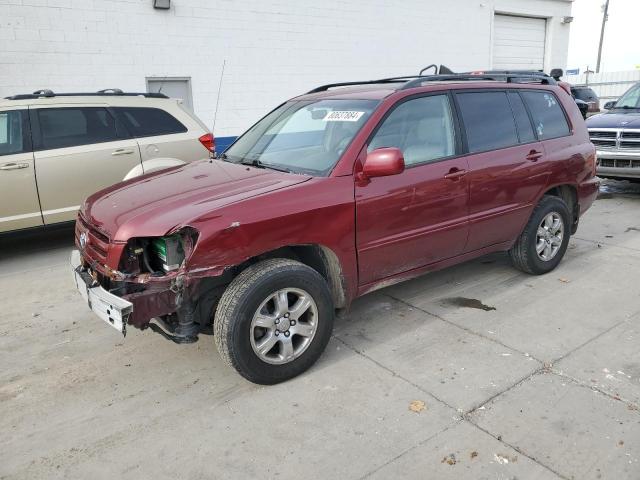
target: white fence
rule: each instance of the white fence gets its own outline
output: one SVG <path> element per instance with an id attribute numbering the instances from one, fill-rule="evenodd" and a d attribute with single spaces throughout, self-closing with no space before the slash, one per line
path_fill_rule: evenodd
<path id="1" fill-rule="evenodd" d="M 562 78 L 573 85 L 580 86 L 589 85 L 596 93 L 601 101 L 601 107 L 606 101 L 613 100 L 618 98 L 635 83 L 640 82 L 640 70 L 631 70 L 633 71 L 606 72 L 596 73 L 587 75 L 583 74 L 577 75 L 568 75 Z"/>

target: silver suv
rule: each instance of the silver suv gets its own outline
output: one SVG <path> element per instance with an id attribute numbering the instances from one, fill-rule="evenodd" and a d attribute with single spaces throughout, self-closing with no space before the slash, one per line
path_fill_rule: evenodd
<path id="1" fill-rule="evenodd" d="M 112 184 L 154 171 L 208 157 L 213 149 L 213 137 L 204 124 L 178 100 L 154 93 L 126 93 L 115 89 L 91 93 L 56 94 L 49 90 L 38 91 L 31 94 L 17 95 L 0 100 L 0 233 L 75 220 L 77 210 L 84 199 L 91 194 Z"/>

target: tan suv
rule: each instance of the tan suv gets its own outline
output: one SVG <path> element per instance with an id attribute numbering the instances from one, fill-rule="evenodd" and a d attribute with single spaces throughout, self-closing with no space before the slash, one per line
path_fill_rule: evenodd
<path id="1" fill-rule="evenodd" d="M 38 91 L 33 94 L 17 95 L 0 100 L 0 233 L 75 220 L 76 213 L 82 201 L 92 193 L 113 184 L 142 174 L 208 157 L 213 148 L 213 137 L 204 124 L 178 101 L 162 94 L 142 93 L 126 93 L 116 89 L 90 93 L 55 94 L 49 90 Z"/>

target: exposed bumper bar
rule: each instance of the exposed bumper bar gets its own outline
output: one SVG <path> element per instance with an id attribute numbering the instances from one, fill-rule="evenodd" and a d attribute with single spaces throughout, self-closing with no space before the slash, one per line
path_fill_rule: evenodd
<path id="1" fill-rule="evenodd" d="M 133 304 L 130 302 L 110 293 L 95 282 L 90 273 L 82 265 L 79 251 L 74 249 L 71 253 L 70 261 L 73 277 L 76 287 L 80 294 L 85 300 L 92 311 L 100 318 L 120 332 L 126 336 L 126 326 L 128 318 L 133 311 Z"/>

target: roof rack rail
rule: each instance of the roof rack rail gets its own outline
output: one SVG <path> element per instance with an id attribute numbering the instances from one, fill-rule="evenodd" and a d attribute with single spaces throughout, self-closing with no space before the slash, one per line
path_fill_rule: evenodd
<path id="1" fill-rule="evenodd" d="M 103 89 L 98 91 L 97 93 L 100 94 L 111 93 L 121 95 L 124 93 L 121 89 L 117 88 L 106 88 L 108 89 Z"/>
<path id="2" fill-rule="evenodd" d="M 547 85 L 556 85 L 557 83 L 554 79 L 544 74 L 533 74 L 529 72 L 517 73 L 511 74 L 507 73 L 459 74 L 453 74 L 431 75 L 419 77 L 405 83 L 400 89 L 403 90 L 419 86 L 425 82 L 450 81 L 474 81 L 478 80 L 495 81 L 510 83 L 531 83 L 535 82 Z"/>
<path id="3" fill-rule="evenodd" d="M 142 96 L 148 98 L 161 98 L 166 99 L 170 97 L 162 93 L 144 92 L 124 92 L 120 89 L 114 88 L 110 88 L 94 92 L 81 92 L 59 93 L 54 93 L 52 90 L 48 89 L 37 90 L 31 94 L 21 94 L 5 97 L 8 100 L 19 100 L 45 98 L 62 97 L 87 96 Z"/>
<path id="4" fill-rule="evenodd" d="M 510 83 L 531 83 L 535 82 L 548 85 L 556 85 L 557 83 L 554 79 L 542 71 L 522 70 L 495 70 L 493 71 L 483 71 L 459 73 L 447 73 L 427 75 L 416 75 L 392 77 L 375 80 L 344 82 L 328 84 L 317 87 L 307 92 L 307 94 L 322 92 L 335 87 L 393 83 L 404 83 L 399 90 L 410 89 L 420 85 L 424 82 L 451 81 L 461 80 L 466 81 L 482 80 L 489 81 L 500 81 Z M 420 71 L 422 72 L 426 69 L 434 67 L 436 65 L 431 65 Z M 443 65 L 439 68 L 443 69 Z"/>
<path id="5" fill-rule="evenodd" d="M 315 88 L 307 92 L 306 94 L 316 93 L 328 90 L 331 88 L 345 86 L 351 86 L 364 85 L 386 83 L 398 83 L 405 82 L 407 78 L 416 78 L 414 77 L 394 77 L 392 78 L 382 79 L 376 80 L 360 81 L 342 82 L 323 85 Z"/>

